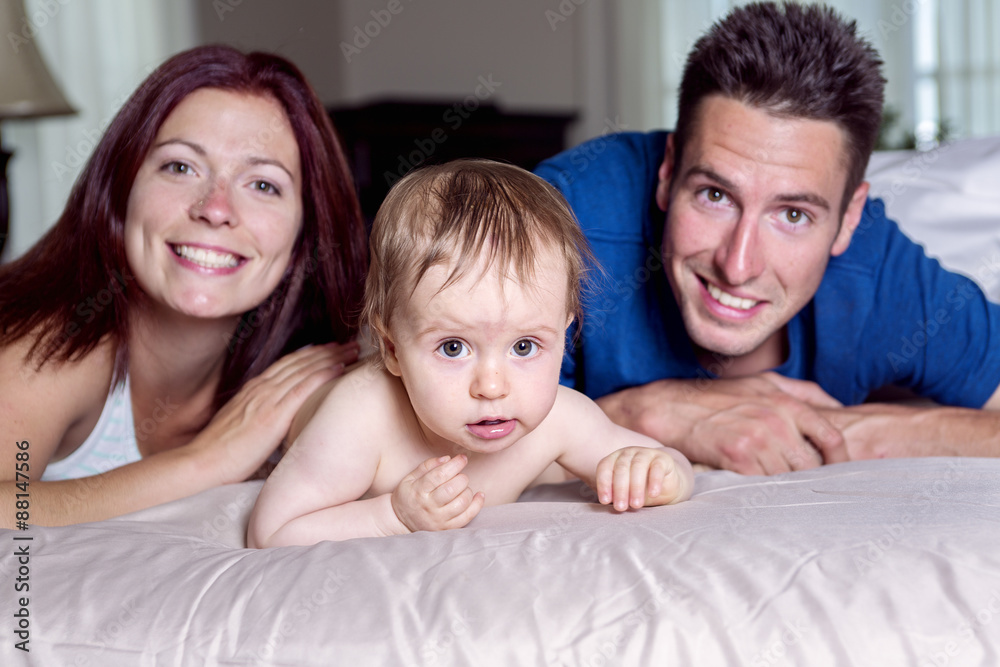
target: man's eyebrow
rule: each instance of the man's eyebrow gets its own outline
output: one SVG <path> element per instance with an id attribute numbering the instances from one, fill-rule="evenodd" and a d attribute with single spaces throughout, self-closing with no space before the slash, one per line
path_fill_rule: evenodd
<path id="1" fill-rule="evenodd" d="M 807 193 L 786 194 L 780 195 L 776 198 L 781 201 L 792 202 L 798 202 L 807 203 L 822 209 L 827 212 L 831 211 L 831 207 L 825 198 L 813 193 Z"/>
<path id="2" fill-rule="evenodd" d="M 828 212 L 832 210 L 828 201 L 823 197 L 814 193 L 805 192 L 801 193 L 780 194 L 775 197 L 776 200 L 786 202 L 798 202 L 811 204 Z M 738 191 L 736 185 L 710 168 L 704 166 L 694 165 L 685 174 L 684 179 L 687 180 L 694 176 L 702 176 L 716 182 L 725 189 L 734 192 Z"/>
<path id="3" fill-rule="evenodd" d="M 177 138 L 179 139 L 168 139 L 154 145 L 152 149 L 158 149 L 164 146 L 172 144 L 178 144 L 186 146 L 200 156 L 204 157 L 208 154 L 204 147 L 197 143 Z M 252 156 L 244 162 L 250 166 L 261 165 L 272 165 L 286 172 L 290 178 L 294 179 L 289 169 L 279 161 L 271 158 Z"/>
<path id="4" fill-rule="evenodd" d="M 685 182 L 695 176 L 700 176 L 705 177 L 721 185 L 725 189 L 734 192 L 738 190 L 737 186 L 731 181 L 725 178 L 707 166 L 695 165 L 688 169 L 684 176 Z"/>

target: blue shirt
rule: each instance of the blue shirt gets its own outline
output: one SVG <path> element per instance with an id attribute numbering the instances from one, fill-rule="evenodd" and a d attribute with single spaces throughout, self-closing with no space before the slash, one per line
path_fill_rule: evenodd
<path id="1" fill-rule="evenodd" d="M 892 384 L 909 387 L 921 395 L 952 406 L 981 407 L 1000 385 L 1000 342 L 1000 306 L 989 302 L 974 281 L 944 269 L 886 217 L 881 200 L 869 200 L 847 251 L 831 260 L 816 295 L 787 325 L 788 357 L 775 371 L 789 377 L 814 381 L 844 404 L 859 404 L 873 390 Z M 535 171 L 561 191 L 572 207 L 603 270 L 585 292 L 583 325 L 575 344 L 570 338 L 562 370 L 562 382 L 594 398 L 664 378 L 712 378 L 725 371 L 726 356 L 703 368 L 696 357 L 665 274 L 660 249 L 665 217 L 654 201 L 658 169 L 663 160 L 667 132 L 619 133 L 596 138 L 541 163 Z"/>

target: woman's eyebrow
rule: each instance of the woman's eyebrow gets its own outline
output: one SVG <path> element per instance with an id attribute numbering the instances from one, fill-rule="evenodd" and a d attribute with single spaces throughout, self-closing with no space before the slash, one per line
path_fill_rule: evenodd
<path id="1" fill-rule="evenodd" d="M 188 147 L 200 156 L 206 156 L 207 152 L 204 147 L 197 143 L 188 140 L 176 138 L 177 139 L 170 139 L 154 144 L 153 149 L 157 149 L 170 144 L 180 144 Z M 245 160 L 245 163 L 250 166 L 261 165 L 272 165 L 284 171 L 288 176 L 294 180 L 292 173 L 285 165 L 276 159 L 264 157 L 252 156 Z"/>

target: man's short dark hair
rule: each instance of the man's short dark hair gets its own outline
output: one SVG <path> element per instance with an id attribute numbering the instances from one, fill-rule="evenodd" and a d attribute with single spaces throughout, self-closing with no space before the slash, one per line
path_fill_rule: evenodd
<path id="1" fill-rule="evenodd" d="M 875 145 L 881 120 L 885 79 L 881 75 L 882 60 L 870 43 L 858 36 L 855 22 L 845 20 L 832 9 L 823 5 L 778 4 L 754 3 L 735 9 L 698 40 L 688 58 L 681 85 L 675 143 L 676 159 L 679 164 L 684 144 L 694 130 L 697 109 L 706 95 L 719 94 L 779 116 L 833 121 L 846 131 L 848 176 L 841 211 L 845 210 L 850 197 L 863 180 L 869 157 Z"/>

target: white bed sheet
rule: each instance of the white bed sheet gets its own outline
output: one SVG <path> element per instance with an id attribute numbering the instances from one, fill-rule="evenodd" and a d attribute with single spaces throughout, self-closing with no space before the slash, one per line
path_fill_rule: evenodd
<path id="1" fill-rule="evenodd" d="M 927 458 L 852 462 L 768 478 L 717 471 L 698 475 L 695 496 L 683 505 L 618 514 L 585 501 L 584 486 L 569 484 L 532 490 L 517 504 L 487 508 L 464 530 L 254 551 L 243 548 L 245 524 L 260 483 L 233 485 L 114 520 L 69 527 L 0 532 L 4 545 L 0 566 L 5 626 L 13 628 L 14 536 L 30 536 L 30 654 L 15 649 L 11 631 L 3 632 L 2 665 L 669 665 L 1000 665 L 1000 459 Z"/>

